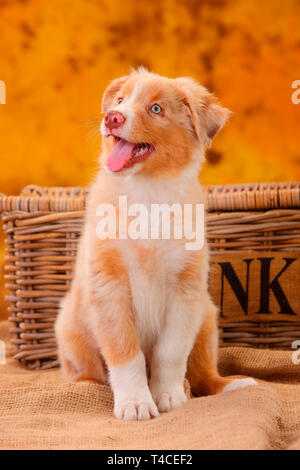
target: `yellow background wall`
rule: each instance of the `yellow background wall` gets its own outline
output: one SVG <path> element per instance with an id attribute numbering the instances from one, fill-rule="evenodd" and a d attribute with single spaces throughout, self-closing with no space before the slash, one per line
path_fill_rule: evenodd
<path id="1" fill-rule="evenodd" d="M 300 106 L 291 103 L 291 83 L 300 77 L 300 6 L 298 0 L 272 0 L 265 2 L 258 0 L 122 0 L 0 0 L 0 79 L 7 83 L 7 104 L 0 106 L 0 192 L 16 194 L 28 183 L 44 185 L 82 185 L 88 183 L 96 168 L 100 143 L 95 120 L 99 118 L 101 94 L 111 79 L 128 72 L 131 66 L 144 65 L 156 72 L 170 76 L 191 75 L 219 95 L 223 104 L 234 112 L 228 126 L 216 140 L 201 179 L 207 183 L 229 183 L 255 181 L 300 180 Z M 7 315 L 1 303 L 0 317 Z"/>

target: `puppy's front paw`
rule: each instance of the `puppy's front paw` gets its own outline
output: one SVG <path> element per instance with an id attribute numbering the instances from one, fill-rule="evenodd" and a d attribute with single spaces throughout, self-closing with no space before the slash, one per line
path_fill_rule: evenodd
<path id="1" fill-rule="evenodd" d="M 166 392 L 159 392 L 154 394 L 153 396 L 156 403 L 159 412 L 167 412 L 174 408 L 175 408 L 187 401 L 187 398 L 185 392 L 177 389 L 177 390 Z"/>
<path id="2" fill-rule="evenodd" d="M 130 401 L 119 403 L 117 402 L 114 407 L 114 413 L 117 419 L 131 420 L 146 420 L 159 415 L 158 410 L 153 400 L 148 400 L 146 401 Z"/>
<path id="3" fill-rule="evenodd" d="M 157 402 L 157 406 L 159 411 L 162 412 L 167 412 L 174 408 L 179 406 L 188 400 L 184 392 L 164 392 L 158 397 Z"/>

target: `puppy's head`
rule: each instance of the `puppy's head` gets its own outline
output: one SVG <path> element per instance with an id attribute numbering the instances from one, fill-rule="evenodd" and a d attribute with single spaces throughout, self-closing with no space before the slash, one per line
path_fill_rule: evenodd
<path id="1" fill-rule="evenodd" d="M 229 115 L 229 111 L 219 105 L 215 97 L 205 88 L 189 78 L 182 78 L 170 79 L 140 69 L 127 76 L 114 80 L 105 91 L 102 103 L 102 110 L 105 114 L 101 127 L 101 131 L 104 138 L 104 164 L 107 170 L 113 173 L 140 173 L 155 177 L 164 176 L 175 177 L 192 162 L 203 158 L 203 150 L 205 146 L 209 146 L 213 138 L 225 123 Z"/>

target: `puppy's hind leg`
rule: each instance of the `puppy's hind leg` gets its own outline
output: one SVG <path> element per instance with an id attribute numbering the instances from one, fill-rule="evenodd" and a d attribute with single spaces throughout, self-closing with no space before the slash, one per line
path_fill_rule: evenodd
<path id="1" fill-rule="evenodd" d="M 60 312 L 57 319 L 55 327 L 58 346 L 58 353 L 63 375 L 70 381 L 74 382 L 107 383 L 107 374 L 103 359 L 99 351 L 93 344 L 93 339 L 83 326 L 79 327 L 80 323 L 78 314 L 82 306 L 79 294 L 76 289 L 72 289 L 62 302 Z"/>
<path id="2" fill-rule="evenodd" d="M 253 378 L 247 378 L 237 379 L 230 377 L 223 377 L 219 375 L 217 368 L 218 336 L 217 319 L 217 309 L 210 299 L 207 300 L 207 312 L 200 330 L 197 336 L 195 343 L 188 360 L 187 377 L 190 383 L 192 392 L 197 396 L 210 395 L 237 389 L 252 385 L 258 384 Z"/>

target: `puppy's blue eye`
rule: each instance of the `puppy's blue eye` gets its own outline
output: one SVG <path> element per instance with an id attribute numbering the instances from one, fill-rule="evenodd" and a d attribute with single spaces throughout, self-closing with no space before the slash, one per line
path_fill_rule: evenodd
<path id="1" fill-rule="evenodd" d="M 120 97 L 119 99 L 118 97 L 117 104 L 121 104 L 123 100 L 124 99 Z"/>
<path id="2" fill-rule="evenodd" d="M 162 108 L 157 104 L 153 104 L 155 105 L 152 105 L 150 109 L 151 109 L 152 112 L 156 114 L 160 114 L 162 112 Z"/>

